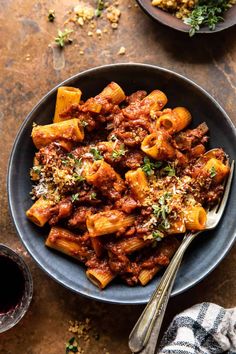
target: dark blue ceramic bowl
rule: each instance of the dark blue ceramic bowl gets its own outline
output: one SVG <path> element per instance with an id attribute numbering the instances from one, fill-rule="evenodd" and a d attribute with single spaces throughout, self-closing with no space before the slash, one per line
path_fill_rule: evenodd
<path id="1" fill-rule="evenodd" d="M 27 117 L 20 129 L 15 142 L 10 159 L 8 174 L 8 191 L 10 211 L 18 234 L 28 251 L 41 268 L 54 279 L 68 288 L 82 295 L 102 301 L 123 304 L 146 304 L 160 279 L 161 274 L 145 287 L 139 286 L 132 288 L 118 281 L 112 282 L 106 289 L 101 291 L 86 278 L 84 267 L 71 259 L 49 249 L 44 246 L 44 240 L 48 233 L 48 228 L 41 229 L 26 219 L 25 212 L 32 204 L 29 194 L 31 190 L 31 181 L 29 177 L 29 170 L 32 165 L 35 150 L 30 136 L 33 122 L 40 124 L 46 124 L 51 123 L 54 112 L 57 87 L 48 92 Z M 127 94 L 142 89 L 150 91 L 157 88 L 164 91 L 169 99 L 168 106 L 186 106 L 191 112 L 193 116 L 193 127 L 206 120 L 210 130 L 210 141 L 209 148 L 221 146 L 229 155 L 231 159 L 236 160 L 236 131 L 228 116 L 220 106 L 207 92 L 191 81 L 182 76 L 168 70 L 149 65 L 148 64 L 116 64 L 95 68 L 76 75 L 63 82 L 62 85 L 79 87 L 83 93 L 83 99 L 96 95 L 111 81 L 115 81 L 120 84 Z M 225 256 L 234 242 L 236 234 L 235 201 L 236 185 L 232 184 L 232 192 L 224 216 L 217 229 L 212 232 L 203 233 L 193 244 L 186 254 L 178 274 L 172 294 L 177 295 L 196 284 L 211 272 Z"/>

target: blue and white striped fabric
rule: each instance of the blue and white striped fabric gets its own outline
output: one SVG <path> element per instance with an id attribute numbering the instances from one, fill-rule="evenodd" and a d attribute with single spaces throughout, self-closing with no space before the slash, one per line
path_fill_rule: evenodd
<path id="1" fill-rule="evenodd" d="M 209 303 L 202 303 L 182 312 L 174 318 L 163 338 L 161 344 L 158 354 L 222 354 L 236 354 L 236 308 L 229 309 L 225 309 L 215 304 Z"/>

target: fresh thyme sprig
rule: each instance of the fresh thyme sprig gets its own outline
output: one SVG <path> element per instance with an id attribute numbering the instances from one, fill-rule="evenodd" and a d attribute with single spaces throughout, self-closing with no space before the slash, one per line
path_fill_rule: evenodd
<path id="1" fill-rule="evenodd" d="M 166 174 L 167 172 L 167 175 L 171 177 L 175 176 L 176 173 L 174 167 L 169 164 L 167 166 L 163 168 L 163 170 Z"/>
<path id="2" fill-rule="evenodd" d="M 169 208 L 166 202 L 167 202 L 168 199 L 172 197 L 172 194 L 167 192 L 165 192 L 159 199 L 158 204 L 153 204 L 152 207 L 154 216 L 155 214 L 156 219 L 160 219 L 162 223 L 159 225 L 165 229 L 168 229 L 170 226 L 170 224 L 167 217 L 170 212 Z"/>
<path id="3" fill-rule="evenodd" d="M 142 165 L 142 169 L 148 177 L 149 176 L 150 176 L 154 174 L 154 169 L 159 169 L 157 168 L 161 167 L 162 163 L 161 161 L 151 162 L 151 160 L 146 156 L 145 155 L 143 162 L 144 164 Z"/>
<path id="4" fill-rule="evenodd" d="M 90 152 L 93 156 L 95 161 L 96 160 L 102 160 L 103 158 L 103 157 L 100 152 L 96 147 L 92 147 L 90 148 Z"/>
<path id="5" fill-rule="evenodd" d="M 95 15 L 96 17 L 100 17 L 102 13 L 103 9 L 104 11 L 105 5 L 105 4 L 103 0 L 97 0 L 97 6 L 95 11 Z"/>
<path id="6" fill-rule="evenodd" d="M 113 150 L 112 154 L 112 158 L 115 159 L 120 158 L 118 157 L 124 156 L 127 150 L 126 151 L 123 143 L 122 145 L 121 145 L 119 150 Z"/>
<path id="7" fill-rule="evenodd" d="M 72 353 L 70 352 L 77 353 L 78 353 L 78 346 L 76 342 L 75 337 L 72 337 L 68 342 L 66 345 L 66 353 Z"/>
<path id="8" fill-rule="evenodd" d="M 58 35 L 55 39 L 55 43 L 61 48 L 62 48 L 68 43 L 72 43 L 72 39 L 69 38 L 69 36 L 73 31 L 74 30 L 65 29 L 63 33 L 61 30 L 58 30 Z"/>
<path id="9" fill-rule="evenodd" d="M 206 25 L 208 26 L 210 30 L 215 30 L 216 24 L 220 22 L 224 21 L 222 16 L 225 11 L 230 7 L 228 0 L 200 0 L 196 6 L 192 11 L 189 16 L 189 17 L 184 19 L 184 23 L 191 26 L 189 32 L 190 38 L 199 30 L 201 26 Z"/>
<path id="10" fill-rule="evenodd" d="M 211 179 L 212 178 L 214 178 L 215 177 L 217 173 L 215 167 L 216 166 L 212 166 L 209 171 Z"/>

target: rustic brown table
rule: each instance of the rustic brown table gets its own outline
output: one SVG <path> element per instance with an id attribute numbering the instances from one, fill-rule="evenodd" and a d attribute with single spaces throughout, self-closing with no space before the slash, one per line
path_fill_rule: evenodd
<path id="1" fill-rule="evenodd" d="M 49 1 L 14 0 L 2 0 L 0 4 L 0 66 L 1 70 L 0 85 L 0 176 L 1 180 L 0 187 L 0 241 L 13 248 L 24 257 L 32 272 L 34 283 L 34 296 L 30 309 L 22 321 L 14 328 L 0 336 L 0 353 L 5 354 L 54 354 L 65 353 L 65 342 L 72 336 L 68 331 L 69 321 L 84 321 L 89 318 L 93 329 L 78 342 L 86 354 L 104 353 L 121 354 L 128 354 L 127 337 L 143 307 L 139 306 L 121 306 L 98 303 L 72 293 L 52 280 L 40 269 L 26 252 L 17 236 L 8 212 L 6 185 L 7 163 L 14 139 L 19 128 L 26 115 L 43 95 L 55 85 L 72 75 L 89 68 L 100 65 L 118 62 L 138 62 L 155 64 L 175 71 L 193 80 L 207 90 L 225 109 L 231 118 L 236 123 L 235 105 L 236 95 L 236 34 L 235 27 L 221 33 L 200 36 L 190 39 L 187 34 L 179 33 L 152 21 L 136 6 L 134 0 L 119 0 L 119 7 L 122 12 L 118 28 L 114 30 L 108 25 L 108 32 L 102 34 L 101 40 L 96 32 L 90 38 L 87 27 L 75 27 L 73 44 L 67 46 L 60 56 L 49 44 L 53 42 L 57 29 L 62 27 L 66 13 L 78 2 L 74 0 Z M 181 295 L 171 299 L 166 318 L 165 327 L 176 313 L 194 304 L 204 301 L 215 302 L 225 307 L 236 306 L 236 247 L 233 248 L 221 264 L 203 281 L 192 289 Z M 54 23 L 48 22 L 47 17 L 49 8 L 55 9 L 56 19 Z M 118 52 L 122 45 L 126 49 L 125 54 L 119 56 Z M 98 26 L 104 27 L 102 19 Z"/>

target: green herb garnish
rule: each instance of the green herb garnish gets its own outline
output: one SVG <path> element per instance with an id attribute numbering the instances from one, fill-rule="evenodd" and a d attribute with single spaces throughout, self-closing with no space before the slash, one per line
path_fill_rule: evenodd
<path id="1" fill-rule="evenodd" d="M 152 233 L 152 237 L 156 239 L 157 241 L 161 241 L 163 239 L 164 235 L 162 232 L 157 230 L 158 231 L 153 231 Z"/>
<path id="2" fill-rule="evenodd" d="M 40 165 L 36 165 L 38 166 L 33 166 L 32 169 L 33 172 L 37 174 L 40 174 L 42 166 Z"/>
<path id="3" fill-rule="evenodd" d="M 81 167 L 82 165 L 82 158 L 78 158 L 80 159 L 75 159 L 75 162 L 78 167 Z"/>
<path id="4" fill-rule="evenodd" d="M 161 221 L 160 226 L 164 228 L 164 229 L 168 229 L 170 226 L 170 224 L 167 218 L 167 216 L 170 212 L 168 205 L 166 203 L 167 199 L 171 198 L 173 194 L 166 192 L 159 198 L 158 204 L 156 204 L 152 205 L 153 213 L 156 217 L 157 219 L 161 219 Z"/>
<path id="5" fill-rule="evenodd" d="M 80 182 L 84 181 L 85 179 L 82 175 L 74 174 L 73 176 L 75 181 Z"/>
<path id="6" fill-rule="evenodd" d="M 95 161 L 96 160 L 100 160 L 104 158 L 103 157 L 100 152 L 96 147 L 92 147 L 90 148 L 90 152 L 93 156 Z"/>
<path id="7" fill-rule="evenodd" d="M 202 25 L 207 25 L 209 29 L 213 31 L 215 28 L 217 23 L 224 21 L 222 16 L 225 11 L 230 7 L 228 0 L 199 0 L 199 1 L 195 8 L 191 12 L 188 18 L 184 18 L 184 23 L 191 26 L 189 32 L 190 38 L 199 30 Z"/>
<path id="8" fill-rule="evenodd" d="M 209 171 L 211 179 L 212 178 L 214 178 L 215 177 L 217 173 L 215 167 L 216 166 L 212 166 Z"/>
<path id="9" fill-rule="evenodd" d="M 76 353 L 78 352 L 78 348 L 77 343 L 75 346 L 75 337 L 72 337 L 68 342 L 66 345 L 66 353 L 67 353 L 71 352 Z"/>
<path id="10" fill-rule="evenodd" d="M 55 10 L 51 9 L 50 9 L 48 13 L 48 21 L 50 22 L 54 22 L 55 16 Z"/>
<path id="11" fill-rule="evenodd" d="M 163 167 L 163 171 L 167 173 L 168 176 L 175 176 L 175 169 L 170 165 L 166 166 L 164 169 Z"/>
<path id="12" fill-rule="evenodd" d="M 72 43 L 72 39 L 69 38 L 69 36 L 73 31 L 74 30 L 65 29 L 63 33 L 61 30 L 58 30 L 58 35 L 55 39 L 55 43 L 61 48 L 62 48 L 68 43 Z"/>
<path id="13" fill-rule="evenodd" d="M 150 161 L 150 159 L 146 156 L 145 155 L 143 162 L 145 163 L 142 165 L 142 169 L 148 177 L 149 176 L 150 176 L 154 174 L 154 169 L 158 169 L 162 164 L 162 162 L 160 161 L 155 162 L 155 163 Z"/>
<path id="14" fill-rule="evenodd" d="M 113 150 L 112 154 L 112 158 L 115 159 L 120 158 L 118 157 L 124 156 L 127 150 L 125 150 L 124 145 L 123 143 L 122 145 L 121 145 L 119 150 Z"/>
<path id="15" fill-rule="evenodd" d="M 61 161 L 63 165 L 68 165 L 69 162 L 68 159 L 62 159 Z"/>
<path id="16" fill-rule="evenodd" d="M 103 9 L 104 11 L 105 5 L 105 4 L 103 0 L 97 0 L 97 6 L 95 11 L 95 15 L 96 17 L 100 17 L 102 13 Z"/>
<path id="17" fill-rule="evenodd" d="M 75 193 L 77 194 L 72 194 L 71 196 L 71 200 L 73 204 L 74 202 L 79 200 L 79 193 Z"/>
<path id="18" fill-rule="evenodd" d="M 91 200 L 96 199 L 97 195 L 95 192 L 92 192 L 90 196 L 90 198 Z"/>

